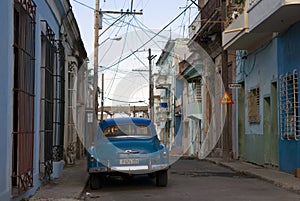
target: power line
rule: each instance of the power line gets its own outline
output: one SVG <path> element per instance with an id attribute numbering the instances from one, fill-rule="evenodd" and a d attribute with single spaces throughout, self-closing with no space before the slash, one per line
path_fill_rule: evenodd
<path id="1" fill-rule="evenodd" d="M 145 103 L 145 100 L 133 101 L 126 101 L 114 99 L 106 97 L 106 99 L 113 101 L 125 103 Z"/>
<path id="2" fill-rule="evenodd" d="M 121 59 L 120 59 L 118 63 L 115 63 L 109 66 L 108 68 L 110 68 L 127 59 L 131 56 L 134 54 L 132 53 L 139 52 L 137 51 L 145 46 L 156 37 L 163 31 L 168 27 L 175 21 L 184 13 L 185 13 L 187 9 L 193 5 L 193 3 L 192 3 L 188 6 L 178 15 L 166 25 L 158 32 L 152 37 L 138 48 L 130 54 L 125 57 Z"/>
<path id="3" fill-rule="evenodd" d="M 92 7 L 86 4 L 76 0 L 72 0 L 75 2 L 79 4 L 92 10 L 94 11 L 96 10 Z"/>
<path id="4" fill-rule="evenodd" d="M 129 24 L 127 27 L 126 34 L 124 38 L 125 41 L 124 41 L 122 50 L 121 55 L 122 56 L 124 52 L 126 42 L 129 26 Z M 115 80 L 116 79 L 113 79 L 111 82 L 109 91 L 108 91 L 107 95 L 108 97 L 110 93 Z M 114 77 L 115 78 L 118 71 L 119 66 L 120 62 L 118 62 L 118 64 L 116 72 L 114 73 Z M 131 22 L 133 18 L 133 17 L 132 17 L 130 21 Z"/>
<path id="5" fill-rule="evenodd" d="M 145 34 L 150 38 L 150 37 L 145 30 L 146 29 L 143 29 L 140 25 L 139 27 L 143 32 Z M 160 48 L 160 47 L 154 39 L 153 42 L 154 42 L 156 46 Z M 155 34 L 153 31 L 151 32 Z M 136 18 L 135 19 L 136 21 Z M 135 30 L 136 30 L 136 29 L 135 28 Z M 141 40 L 141 42 L 142 42 L 142 41 Z"/>

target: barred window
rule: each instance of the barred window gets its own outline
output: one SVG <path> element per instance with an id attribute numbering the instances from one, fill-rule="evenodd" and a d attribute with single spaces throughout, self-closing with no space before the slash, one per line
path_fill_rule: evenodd
<path id="1" fill-rule="evenodd" d="M 52 157 L 54 133 L 54 108 L 54 78 L 56 66 L 56 58 L 55 51 L 56 53 L 55 39 L 55 35 L 54 33 L 45 20 L 41 21 L 41 88 L 41 112 L 40 139 L 40 172 L 43 173 L 42 177 L 47 179 L 51 179 L 49 177 L 52 172 Z"/>
<path id="2" fill-rule="evenodd" d="M 298 73 L 295 69 L 292 73 L 288 73 L 280 76 L 280 131 L 281 139 L 293 139 L 298 140 L 299 136 L 299 127 L 300 127 L 299 123 L 298 108 L 299 110 L 298 97 Z"/>
<path id="3" fill-rule="evenodd" d="M 196 102 L 194 101 L 200 102 L 202 101 L 201 88 L 201 79 L 199 78 L 195 78 L 197 79 L 194 79 L 190 81 L 189 82 L 189 102 Z"/>
<path id="4" fill-rule="evenodd" d="M 256 89 L 251 89 L 248 94 L 248 119 L 249 123 L 260 123 L 259 109 L 260 103 L 260 92 L 259 88 L 254 88 Z"/>
<path id="5" fill-rule="evenodd" d="M 14 42 L 13 46 L 14 54 L 14 72 L 13 95 L 13 120 L 12 165 L 12 177 L 13 195 L 22 193 L 33 187 L 33 158 L 34 136 L 34 98 L 35 94 L 34 90 L 35 86 L 35 17 L 36 4 L 31 0 L 14 0 Z"/>

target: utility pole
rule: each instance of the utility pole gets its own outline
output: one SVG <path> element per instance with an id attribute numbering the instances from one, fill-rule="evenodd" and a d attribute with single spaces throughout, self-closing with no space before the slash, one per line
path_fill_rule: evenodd
<path id="1" fill-rule="evenodd" d="M 95 0 L 94 22 L 94 79 L 94 83 L 93 85 L 95 93 L 95 103 L 94 107 L 95 107 L 96 118 L 98 121 L 98 66 L 99 68 L 98 60 L 99 54 L 98 56 L 99 41 L 99 37 L 111 27 L 125 15 L 128 14 L 135 14 L 140 15 L 144 14 L 142 12 L 138 12 L 132 11 L 133 9 L 133 0 L 131 0 L 131 9 L 126 12 L 120 11 L 121 12 L 115 11 L 100 11 L 100 4 L 99 0 Z M 116 14 L 120 14 L 123 16 L 121 16 L 105 30 L 104 31 L 100 36 L 99 33 L 99 29 L 102 29 L 102 24 L 100 28 L 99 24 L 100 16 L 101 14 L 101 18 L 104 13 Z M 104 83 L 104 73 L 102 76 L 102 87 L 101 108 L 101 120 L 103 120 L 104 99 L 104 87 L 103 89 Z"/>
<path id="2" fill-rule="evenodd" d="M 224 105 L 225 109 L 225 121 L 223 129 L 223 156 L 225 160 L 229 160 L 230 158 L 230 149 L 231 145 L 230 128 L 230 110 L 231 106 L 228 104 Z M 224 85 L 225 91 L 228 91 L 228 51 L 223 49 L 222 52 L 222 78 Z M 222 22 L 221 31 L 223 32 L 225 29 L 225 23 L 227 19 L 227 11 L 226 0 L 222 0 L 221 3 L 221 19 L 223 23 Z"/>
<path id="3" fill-rule="evenodd" d="M 152 70 L 152 61 L 156 56 L 157 55 L 152 55 L 151 52 L 151 48 L 148 49 L 149 57 L 148 55 L 149 65 L 149 113 L 150 111 L 149 117 L 152 122 L 154 121 L 154 102 L 153 87 Z"/>
<path id="4" fill-rule="evenodd" d="M 96 0 L 95 6 L 94 17 L 94 54 L 94 82 L 93 86 L 95 95 L 95 108 L 96 118 L 98 121 L 98 43 L 99 25 L 99 11 L 100 5 L 99 0 Z"/>
<path id="5" fill-rule="evenodd" d="M 153 121 L 153 111 L 154 111 L 153 109 L 154 105 L 153 96 L 153 91 L 152 74 L 152 61 L 151 48 L 148 49 L 149 54 L 148 58 L 149 62 L 149 114 L 150 112 L 149 116 L 151 121 Z"/>
<path id="6" fill-rule="evenodd" d="M 101 88 L 102 86 L 101 95 L 101 120 L 100 118 L 101 122 L 103 120 L 104 106 L 104 73 L 102 73 L 102 84 Z"/>

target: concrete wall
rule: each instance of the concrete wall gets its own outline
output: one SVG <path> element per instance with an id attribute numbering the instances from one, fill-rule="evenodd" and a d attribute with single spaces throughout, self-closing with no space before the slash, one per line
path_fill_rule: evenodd
<path id="1" fill-rule="evenodd" d="M 249 161 L 260 164 L 264 164 L 266 160 L 268 161 L 265 156 L 265 144 L 270 142 L 265 142 L 264 133 L 264 99 L 271 96 L 272 83 L 277 81 L 277 40 L 276 38 L 271 41 L 265 45 L 255 51 L 251 53 L 247 52 L 243 52 L 242 54 L 238 55 L 237 62 L 237 81 L 240 82 L 244 81 L 245 85 L 245 96 L 244 100 L 245 110 L 244 117 L 241 117 L 241 119 L 245 118 L 244 125 L 239 124 L 242 122 L 238 122 L 238 126 L 245 126 L 245 135 L 243 138 L 239 137 L 239 141 L 240 149 L 242 149 L 246 152 L 244 158 Z M 248 101 L 248 92 L 252 89 L 256 88 L 258 87 L 260 91 L 259 110 L 259 123 L 249 123 L 248 112 L 249 108 Z M 273 149 L 277 149 L 276 144 L 274 144 Z M 273 111 L 272 114 L 277 115 L 276 111 Z M 239 115 L 238 113 L 236 119 L 240 119 Z M 273 137 L 277 138 L 277 134 Z M 242 150 L 239 150 L 240 155 Z M 238 111 L 238 104 L 236 110 Z M 269 127 L 272 125 L 268 125 Z"/>
<path id="2" fill-rule="evenodd" d="M 298 69 L 298 76 L 300 69 L 300 39 L 299 35 L 300 31 L 300 21 L 294 25 L 288 30 L 280 35 L 278 41 L 278 53 L 279 75 L 283 75 L 287 73 L 287 72 L 291 73 L 294 69 Z M 281 140 L 279 137 L 279 150 L 280 148 L 279 157 L 279 166 L 280 170 L 287 172 L 293 173 L 294 168 L 300 168 L 300 141 L 292 140 Z M 298 100 L 300 98 L 298 92 Z M 298 81 L 299 82 L 299 78 Z"/>

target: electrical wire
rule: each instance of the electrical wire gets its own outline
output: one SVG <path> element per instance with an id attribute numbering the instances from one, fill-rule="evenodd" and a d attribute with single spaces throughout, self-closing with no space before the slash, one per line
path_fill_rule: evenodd
<path id="1" fill-rule="evenodd" d="M 137 52 L 144 47 L 150 42 L 153 41 L 157 47 L 161 50 L 160 46 L 153 39 L 157 37 L 161 37 L 163 36 L 159 35 L 168 27 L 173 23 L 182 15 L 183 15 L 182 23 L 180 24 L 183 24 L 187 9 L 191 8 L 192 2 L 190 5 L 186 6 L 186 8 L 178 15 L 159 31 L 156 33 L 147 27 L 141 22 L 133 15 L 133 18 L 128 22 L 124 19 L 114 25 L 114 29 L 109 32 L 110 33 L 120 33 L 123 27 L 124 29 L 124 24 L 127 24 L 127 27 L 125 35 L 126 35 L 124 44 L 123 45 L 121 56 L 119 57 L 118 61 L 109 66 L 104 69 L 107 70 L 113 70 L 114 74 L 112 80 L 109 85 L 107 89 L 109 89 L 107 95 L 108 98 L 114 83 L 116 79 L 121 79 L 121 76 L 120 78 L 116 77 L 117 73 L 125 73 L 124 71 L 122 72 L 119 68 L 120 63 L 125 60 L 131 57 L 132 55 L 133 54 Z M 124 45 L 126 44 L 126 40 L 129 29 L 129 27 L 133 27 L 134 31 L 137 33 L 137 28 L 138 29 L 142 30 L 144 34 L 145 34 L 150 38 L 145 42 L 138 48 L 134 51 L 133 51 L 128 55 L 124 57 L 123 58 L 124 50 Z M 111 24 L 111 20 L 116 20 L 116 18 L 109 15 L 105 15 L 104 19 L 103 17 L 103 22 L 107 24 Z M 95 9 L 83 3 L 76 0 L 73 0 L 73 1 L 82 5 L 90 9 L 95 11 Z M 147 80 L 139 71 L 138 73 L 146 80 Z M 132 21 L 134 18 L 136 25 L 133 24 Z M 142 42 L 143 42 L 140 38 L 137 34 L 138 37 L 141 43 Z M 118 68 L 114 69 L 110 69 L 115 66 Z M 149 3 L 149 0 L 148 0 L 145 6 Z M 152 35 L 151 37 L 149 33 L 153 34 L 153 37 Z M 168 39 L 167 37 L 163 37 L 164 39 Z M 123 7 L 124 9 L 125 3 L 125 2 L 124 2 Z M 106 54 L 102 57 L 101 61 L 103 58 Z M 111 44 L 110 47 L 108 50 L 111 48 Z"/>
<path id="2" fill-rule="evenodd" d="M 166 25 L 152 37 L 138 48 L 134 51 L 132 52 L 138 52 L 138 50 L 144 47 L 151 41 L 161 33 L 168 27 L 173 23 L 185 12 L 186 12 L 187 9 L 193 5 L 192 3 L 188 6 L 178 15 Z M 117 62 L 119 63 L 115 63 L 109 66 L 108 68 L 110 68 L 117 65 L 121 62 L 127 59 L 131 56 L 132 56 L 133 53 L 130 54 L 126 56 L 127 57 L 122 58 Z"/>
<path id="3" fill-rule="evenodd" d="M 184 23 L 184 19 L 186 15 L 186 13 L 184 13 L 182 19 L 181 25 L 179 26 L 180 28 L 179 33 L 182 33 L 181 32 L 182 27 L 183 29 Z M 188 2 L 186 2 L 186 7 L 188 4 Z M 183 35 L 184 37 L 184 32 Z M 179 34 L 179 35 L 180 35 L 181 34 Z"/>
<path id="4" fill-rule="evenodd" d="M 81 5 L 94 11 L 96 10 L 92 7 L 86 4 L 76 0 L 72 0 L 75 2 Z"/>
<path id="5" fill-rule="evenodd" d="M 155 32 L 144 24 L 137 18 L 135 18 L 135 20 L 140 28 L 149 32 L 150 33 L 155 35 L 157 33 Z M 170 37 L 166 37 L 163 35 L 157 35 L 160 37 L 165 40 L 168 40 L 169 38 Z"/>
<path id="6" fill-rule="evenodd" d="M 121 51 L 121 56 L 119 57 L 121 60 L 122 55 L 123 55 L 126 43 L 127 36 L 129 27 L 129 26 L 128 24 L 127 28 L 124 40 L 125 40 L 123 44 L 122 53 Z M 108 97 L 110 93 L 115 80 L 113 79 L 111 82 L 111 84 L 109 90 L 105 90 L 108 91 L 107 94 Z M 117 67 L 118 65 L 116 72 L 115 71 L 114 76 L 115 78 L 116 74 L 118 71 L 119 66 L 120 62 L 118 62 L 118 63 Z M 130 23 L 133 19 L 133 16 L 130 21 Z"/>
<path id="7" fill-rule="evenodd" d="M 102 56 L 99 60 L 100 63 L 106 56 L 111 48 L 113 44 L 112 40 L 110 44 L 110 45 Z M 115 35 L 119 35 L 118 34 L 120 31 L 122 27 L 123 26 L 120 26 L 118 31 L 117 31 Z M 112 33 L 111 31 L 110 33 Z"/>
<path id="8" fill-rule="evenodd" d="M 148 33 L 147 33 L 145 29 L 143 29 L 140 25 L 139 27 L 142 31 L 142 32 L 148 36 L 150 38 L 151 38 Z M 160 47 L 154 39 L 153 41 L 156 46 L 160 48 Z M 136 21 L 136 19 L 138 18 L 134 17 Z M 144 42 L 142 40 L 139 41 Z M 136 32 L 136 29 L 135 30 Z M 139 37 L 139 39 L 140 39 L 140 38 Z"/>
<path id="9" fill-rule="evenodd" d="M 110 98 L 106 97 L 106 99 L 113 101 L 125 103 L 145 103 L 145 100 L 141 101 L 143 100 L 137 101 L 124 101 Z"/>

